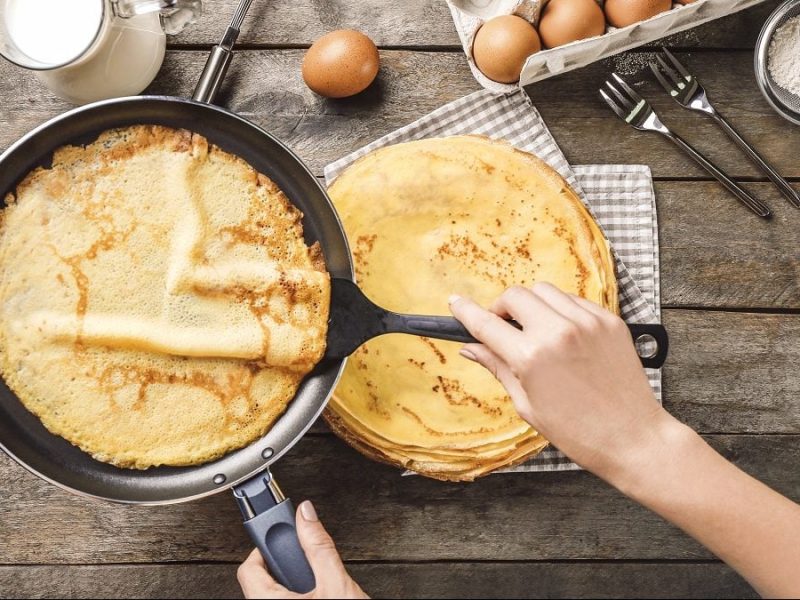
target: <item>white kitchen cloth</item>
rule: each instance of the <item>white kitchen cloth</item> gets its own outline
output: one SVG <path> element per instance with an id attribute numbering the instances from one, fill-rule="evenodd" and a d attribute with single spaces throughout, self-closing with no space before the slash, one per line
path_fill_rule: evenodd
<path id="1" fill-rule="evenodd" d="M 546 162 L 565 178 L 595 216 L 611 242 L 615 255 L 622 317 L 628 322 L 652 323 L 660 321 L 659 263 L 655 199 L 649 167 L 642 165 L 592 165 L 571 167 L 524 90 L 499 96 L 485 89 L 450 103 L 330 164 L 323 170 L 329 186 L 340 173 L 357 159 L 378 148 L 398 143 L 427 138 L 464 134 L 479 134 L 498 139 L 503 139 L 520 149 L 536 155 Z M 552 446 L 523 464 L 499 472 L 575 470 L 581 468 Z M 661 401 L 661 371 L 647 368 L 648 377 L 656 397 Z"/>

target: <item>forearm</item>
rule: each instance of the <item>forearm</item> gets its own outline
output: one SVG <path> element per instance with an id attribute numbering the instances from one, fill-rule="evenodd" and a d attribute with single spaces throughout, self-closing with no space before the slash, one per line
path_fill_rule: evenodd
<path id="1" fill-rule="evenodd" d="M 740 573 L 763 595 L 771 597 L 800 597 L 800 506 L 783 497 L 732 465 L 710 447 L 694 431 L 667 416 L 662 423 L 626 463 L 608 471 L 605 478 L 624 493 L 684 530 Z"/>

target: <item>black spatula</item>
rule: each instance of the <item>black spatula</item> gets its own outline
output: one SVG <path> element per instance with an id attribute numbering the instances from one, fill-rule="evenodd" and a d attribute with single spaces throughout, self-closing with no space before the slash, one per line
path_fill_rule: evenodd
<path id="1" fill-rule="evenodd" d="M 327 338 L 326 358 L 339 359 L 348 356 L 369 339 L 388 333 L 401 333 L 466 343 L 476 342 L 463 325 L 453 317 L 412 315 L 395 313 L 381 308 L 368 299 L 356 284 L 349 280 L 333 277 L 331 288 L 330 317 Z M 637 344 L 643 367 L 660 368 L 666 359 L 668 348 L 668 337 L 665 328 L 659 324 L 628 324 L 633 339 Z"/>

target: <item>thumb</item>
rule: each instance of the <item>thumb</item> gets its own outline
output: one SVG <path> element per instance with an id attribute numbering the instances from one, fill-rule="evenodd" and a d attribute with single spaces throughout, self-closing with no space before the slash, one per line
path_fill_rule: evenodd
<path id="1" fill-rule="evenodd" d="M 301 545 L 306 555 L 315 577 L 318 588 L 321 582 L 329 580 L 333 577 L 341 577 L 346 571 L 332 539 L 318 519 L 314 506 L 310 501 L 304 501 L 299 505 L 296 516 L 298 537 Z"/>

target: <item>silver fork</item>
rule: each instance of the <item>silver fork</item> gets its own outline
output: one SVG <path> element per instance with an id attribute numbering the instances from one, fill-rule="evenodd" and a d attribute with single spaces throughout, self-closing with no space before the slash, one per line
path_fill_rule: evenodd
<path id="1" fill-rule="evenodd" d="M 713 106 L 709 101 L 705 90 L 696 78 L 689 73 L 682 63 L 671 53 L 663 47 L 664 54 L 669 61 L 669 65 L 660 55 L 656 57 L 657 64 L 652 61 L 649 66 L 662 86 L 676 102 L 685 108 L 706 114 L 712 117 L 727 134 L 769 178 L 781 191 L 791 204 L 800 209 L 800 195 L 733 127 Z"/>
<path id="2" fill-rule="evenodd" d="M 771 214 L 770 208 L 754 197 L 685 141 L 666 127 L 661 121 L 650 105 L 621 78 L 616 73 L 612 73 L 612 79 L 606 80 L 605 85 L 611 95 L 601 88 L 600 95 L 618 117 L 636 129 L 643 131 L 654 131 L 661 134 L 670 140 L 712 175 L 754 213 L 764 218 L 769 218 Z"/>

